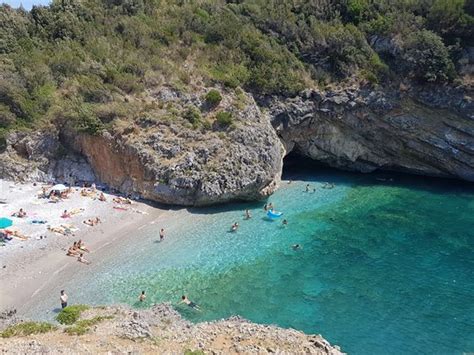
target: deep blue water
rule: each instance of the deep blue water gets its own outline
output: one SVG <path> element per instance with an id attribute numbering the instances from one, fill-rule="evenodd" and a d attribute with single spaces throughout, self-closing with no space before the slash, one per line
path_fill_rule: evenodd
<path id="1" fill-rule="evenodd" d="M 192 215 L 179 211 L 171 212 L 172 219 L 163 218 L 140 232 L 132 246 L 124 246 L 123 253 L 103 261 L 99 267 L 104 270 L 85 285 L 77 281 L 68 288 L 78 301 L 98 304 L 124 302 L 138 306 L 149 306 L 154 302 L 170 301 L 176 304 L 183 293 L 202 307 L 201 313 L 182 306 L 176 306 L 186 317 L 194 321 L 217 319 L 237 314 L 256 322 L 271 323 L 312 333 L 319 333 L 345 351 L 354 354 L 457 354 L 474 351 L 474 189 L 472 185 L 446 180 L 438 180 L 392 175 L 393 181 L 380 181 L 380 175 L 361 175 L 319 170 L 290 175 L 292 184 L 282 183 L 282 188 L 269 199 L 288 221 L 288 226 L 283 227 L 280 220 L 271 222 L 264 218 L 263 203 L 231 205 L 191 211 Z M 142 289 L 147 291 L 148 297 L 145 305 L 137 305 L 137 296 Z M 163 225 L 169 234 L 163 243 L 158 243 L 158 231 Z M 229 227 L 236 220 L 241 225 L 237 233 L 228 233 Z M 252 209 L 252 220 L 243 220 L 244 208 Z M 304 192 L 306 183 L 317 189 L 314 193 Z M 324 182 L 335 183 L 334 189 L 322 189 Z M 292 244 L 301 244 L 301 250 L 292 250 Z"/>

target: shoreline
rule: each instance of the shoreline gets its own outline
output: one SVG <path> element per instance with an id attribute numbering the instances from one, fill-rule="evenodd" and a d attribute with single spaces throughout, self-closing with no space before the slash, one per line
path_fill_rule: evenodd
<path id="1" fill-rule="evenodd" d="M 151 206 L 143 202 L 133 201 L 133 210 L 124 211 L 114 209 L 112 199 L 115 195 L 106 194 L 107 202 L 101 202 L 85 197 L 79 197 L 76 190 L 69 204 L 50 204 L 38 206 L 36 215 L 46 216 L 57 215 L 68 205 L 78 203 L 78 199 L 84 199 L 85 213 L 72 218 L 66 222 L 79 226 L 79 230 L 72 235 L 60 235 L 46 230 L 46 225 L 30 227 L 25 220 L 15 228 L 26 234 L 25 230 L 29 230 L 29 240 L 9 242 L 0 249 L 0 279 L 5 287 L 0 288 L 0 310 L 16 309 L 19 315 L 24 314 L 42 299 L 49 298 L 59 299 L 60 285 L 74 278 L 78 272 L 86 270 L 93 273 L 102 258 L 106 256 L 108 249 L 120 247 L 119 240 L 134 238 L 134 231 L 154 222 L 165 214 L 167 210 Z M 91 253 L 84 253 L 85 258 L 92 263 L 88 265 L 77 262 L 76 257 L 66 256 L 67 248 L 80 238 Z M 16 211 L 20 203 L 26 211 L 33 209 L 33 205 L 20 198 L 20 201 L 4 204 L 0 211 L 1 217 L 8 217 L 6 211 Z M 18 188 L 25 195 L 41 188 L 30 184 L 16 184 L 2 180 L 0 183 L 9 185 L 14 190 Z M 103 222 L 91 228 L 80 221 L 87 218 L 91 213 L 99 217 Z M 46 235 L 46 239 L 39 239 L 38 235 Z"/>

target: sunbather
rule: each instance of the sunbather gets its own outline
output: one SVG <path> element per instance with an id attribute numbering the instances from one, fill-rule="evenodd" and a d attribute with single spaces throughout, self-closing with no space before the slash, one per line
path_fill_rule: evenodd
<path id="1" fill-rule="evenodd" d="M 100 201 L 105 202 L 106 202 L 106 198 L 103 192 L 101 192 L 99 198 Z"/>
<path id="2" fill-rule="evenodd" d="M 13 213 L 12 216 L 20 218 L 22 218 L 26 217 L 26 213 L 21 207 L 18 212 Z"/>
<path id="3" fill-rule="evenodd" d="M 85 246 L 82 241 L 83 240 L 79 240 L 77 243 L 78 248 L 82 251 L 89 252 L 90 252 Z"/>
<path id="4" fill-rule="evenodd" d="M 78 261 L 85 264 L 89 265 L 90 263 L 90 261 L 86 260 L 83 255 L 82 252 L 77 259 L 77 261 Z"/>
<path id="5" fill-rule="evenodd" d="M 60 216 L 63 218 L 70 218 L 71 216 L 70 212 L 69 214 L 67 210 L 64 210 L 63 214 Z"/>

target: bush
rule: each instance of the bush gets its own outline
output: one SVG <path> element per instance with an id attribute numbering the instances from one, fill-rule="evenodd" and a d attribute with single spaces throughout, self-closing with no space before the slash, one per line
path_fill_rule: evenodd
<path id="1" fill-rule="evenodd" d="M 196 125 L 200 123 L 201 119 L 201 114 L 199 110 L 194 106 L 189 106 L 184 113 L 183 117 L 191 123 L 191 124 Z"/>
<path id="2" fill-rule="evenodd" d="M 35 334 L 46 333 L 58 329 L 51 324 L 43 322 L 26 322 L 22 323 L 10 326 L 0 333 L 1 338 L 8 338 L 14 336 L 27 336 Z"/>
<path id="3" fill-rule="evenodd" d="M 404 47 L 403 59 L 410 75 L 421 81 L 430 82 L 444 82 L 453 79 L 455 74 L 454 70 L 454 66 L 449 56 L 449 52 L 438 35 L 430 31 L 424 30 L 412 33 L 408 37 Z"/>
<path id="4" fill-rule="evenodd" d="M 57 316 L 56 319 L 59 323 L 63 324 L 68 325 L 74 324 L 80 317 L 81 313 L 86 310 L 90 307 L 86 305 L 73 305 L 64 308 L 61 311 Z"/>
<path id="5" fill-rule="evenodd" d="M 216 116 L 216 120 L 219 125 L 227 127 L 233 124 L 233 118 L 231 112 L 219 111 Z"/>
<path id="6" fill-rule="evenodd" d="M 216 106 L 221 102 L 222 98 L 220 92 L 214 89 L 212 89 L 206 94 L 205 99 L 208 104 L 214 107 L 215 106 Z"/>
<path id="7" fill-rule="evenodd" d="M 90 327 L 99 323 L 107 319 L 111 319 L 114 317 L 110 316 L 98 316 L 91 319 L 79 320 L 73 326 L 65 328 L 65 332 L 70 335 L 83 335 L 87 333 L 90 329 Z"/>

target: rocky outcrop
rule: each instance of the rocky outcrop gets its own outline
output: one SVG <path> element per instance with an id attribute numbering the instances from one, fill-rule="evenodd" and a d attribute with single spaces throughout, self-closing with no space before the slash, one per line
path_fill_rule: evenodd
<path id="1" fill-rule="evenodd" d="M 196 206 L 239 200 L 256 200 L 269 195 L 276 189 L 282 170 L 282 157 L 292 151 L 337 168 L 366 172 L 377 170 L 392 170 L 424 175 L 450 177 L 474 181 L 474 105 L 471 95 L 464 89 L 429 87 L 416 88 L 401 84 L 396 88 L 377 88 L 355 86 L 326 91 L 308 90 L 296 98 L 284 99 L 277 97 L 260 99 L 259 105 L 264 108 L 263 113 L 250 94 L 227 92 L 218 108 L 210 108 L 202 101 L 203 91 L 186 95 L 165 86 L 147 94 L 151 103 L 170 106 L 182 115 L 188 107 L 198 108 L 204 114 L 199 124 L 195 126 L 181 116 L 168 116 L 166 111 L 132 120 L 117 121 L 99 135 L 79 134 L 68 121 L 45 132 L 11 133 L 7 140 L 6 150 L 1 154 L 0 177 L 18 180 L 101 181 L 124 193 L 137 195 L 147 199 L 169 204 Z M 227 127 L 220 126 L 215 118 L 218 111 L 232 112 L 234 122 Z"/>
<path id="2" fill-rule="evenodd" d="M 17 338 L 0 339 L 0 352 L 28 354 L 33 353 L 51 354 L 64 353 L 88 353 L 92 354 L 103 353 L 147 353 L 151 354 L 160 353 L 181 354 L 188 350 L 200 350 L 200 353 L 213 354 L 234 354 L 238 353 L 253 354 L 299 354 L 336 355 L 342 354 L 340 348 L 332 345 L 319 335 L 307 335 L 299 331 L 272 326 L 255 324 L 239 317 L 234 317 L 224 320 L 194 324 L 185 320 L 168 304 L 160 304 L 149 309 L 133 310 L 124 306 L 103 307 L 91 309 L 82 314 L 81 319 L 96 319 L 101 316 L 102 321 L 91 327 L 85 335 L 78 336 L 65 334 L 63 327 L 48 333 Z M 3 330 L 0 322 L 0 331 Z"/>
<path id="3" fill-rule="evenodd" d="M 67 143 L 75 151 L 86 157 L 98 178 L 102 181 L 124 193 L 137 194 L 146 199 L 169 204 L 200 206 L 238 200 L 255 200 L 269 195 L 275 190 L 280 178 L 282 167 L 283 147 L 269 121 L 260 111 L 251 97 L 247 97 L 245 106 L 238 110 L 225 103 L 220 104 L 233 114 L 233 127 L 224 128 L 195 128 L 187 126 L 180 121 L 144 118 L 133 122 L 127 122 L 124 129 L 116 128 L 95 136 L 77 133 L 64 127 L 62 141 Z M 199 99 L 197 95 L 188 97 L 172 95 L 160 93 L 160 99 L 175 100 L 184 106 Z M 194 106 L 199 106 L 201 102 L 194 102 Z"/>
<path id="4" fill-rule="evenodd" d="M 378 169 L 400 171 L 424 175 L 459 178 L 474 182 L 474 104 L 471 97 L 465 91 L 445 88 L 436 90 L 431 88 L 411 89 L 401 86 L 400 90 L 387 89 L 353 88 L 322 92 L 316 91 L 307 91 L 302 96 L 284 101 L 275 98 L 262 103 L 269 108 L 273 124 L 288 152 L 293 151 L 333 167 L 364 172 L 370 172 Z"/>

